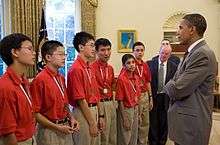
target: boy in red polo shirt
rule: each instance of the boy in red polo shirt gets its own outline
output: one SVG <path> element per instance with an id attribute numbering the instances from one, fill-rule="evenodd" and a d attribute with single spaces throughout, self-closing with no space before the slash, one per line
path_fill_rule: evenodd
<path id="1" fill-rule="evenodd" d="M 117 137 L 116 116 L 116 109 L 115 105 L 113 101 L 113 90 L 112 90 L 114 82 L 114 73 L 113 68 L 111 65 L 107 64 L 111 54 L 111 43 L 108 39 L 102 38 L 95 40 L 95 45 L 96 53 L 98 58 L 97 59 L 92 65 L 92 66 L 95 70 L 96 79 L 98 84 L 99 91 L 101 95 L 101 103 L 103 107 L 104 111 L 105 121 L 105 130 L 101 135 L 101 145 L 116 145 Z"/>
<path id="2" fill-rule="evenodd" d="M 138 101 L 141 94 L 139 77 L 135 74 L 135 68 L 136 68 L 134 55 L 129 54 L 125 54 L 122 58 L 123 67 L 121 73 L 118 78 L 116 86 L 116 98 L 119 102 L 118 115 L 118 140 L 119 138 L 118 144 L 121 145 L 137 145 L 138 129 Z"/>
<path id="3" fill-rule="evenodd" d="M 146 145 L 148 141 L 149 123 L 149 111 L 152 110 L 153 105 L 153 101 L 152 97 L 151 88 L 150 81 L 151 83 L 151 74 L 148 65 L 142 59 L 144 55 L 145 47 L 143 43 L 138 41 L 139 42 L 135 42 L 132 48 L 132 50 L 136 60 L 136 68 L 135 72 L 138 76 L 140 78 L 141 86 L 141 96 L 139 102 L 139 116 L 138 135 L 138 145 Z"/>
<path id="4" fill-rule="evenodd" d="M 33 97 L 33 104 L 36 118 L 38 123 L 38 130 L 36 138 L 38 145 L 51 145 L 55 144 L 60 145 L 73 145 L 72 133 L 76 132 L 79 128 L 78 123 L 70 114 L 68 106 L 68 99 L 66 90 L 64 77 L 58 72 L 58 68 L 65 66 L 65 50 L 63 44 L 57 41 L 52 40 L 46 42 L 42 45 L 41 50 L 42 57 L 46 63 L 44 68 L 36 77 L 32 82 L 31 87 L 31 93 Z"/>
<path id="5" fill-rule="evenodd" d="M 8 67 L 6 71 L 0 79 L 0 123 L 0 145 L 32 145 L 34 140 L 33 139 L 33 135 L 35 131 L 35 120 L 33 114 L 31 97 L 29 91 L 29 85 L 28 81 L 25 77 L 25 73 L 27 73 L 27 66 L 33 66 L 35 61 L 35 52 L 33 48 L 31 39 L 23 34 L 18 33 L 14 33 L 7 36 L 2 39 L 0 43 L 0 53 L 2 60 L 6 63 Z"/>
<path id="6" fill-rule="evenodd" d="M 67 87 L 70 104 L 75 107 L 73 112 L 74 116 L 79 122 L 81 125 L 79 134 L 76 136 L 74 136 L 77 145 L 99 145 L 100 141 L 99 134 L 99 130 L 97 129 L 103 130 L 104 119 L 104 115 L 103 111 L 99 105 L 100 97 L 96 80 L 95 73 L 93 69 L 90 64 L 92 60 L 94 60 L 95 56 L 95 52 L 94 37 L 90 34 L 86 32 L 80 32 L 75 35 L 73 42 L 74 46 L 78 53 L 77 59 L 75 61 L 72 65 L 68 73 Z"/>

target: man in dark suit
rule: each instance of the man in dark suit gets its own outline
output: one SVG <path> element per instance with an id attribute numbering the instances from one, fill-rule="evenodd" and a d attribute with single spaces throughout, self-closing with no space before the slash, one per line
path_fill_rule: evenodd
<path id="1" fill-rule="evenodd" d="M 172 78 L 175 73 L 177 66 L 173 61 L 169 59 L 171 54 L 172 49 L 171 49 L 170 45 L 161 45 L 160 51 L 158 57 L 154 57 L 151 61 L 147 61 L 151 72 L 152 79 L 151 84 L 153 100 L 154 104 L 153 108 L 150 112 L 150 122 L 149 137 L 149 141 L 150 145 L 165 145 L 167 140 L 168 129 L 167 122 L 167 111 L 169 104 L 169 98 L 166 94 L 161 92 L 163 88 L 164 85 Z"/>
<path id="2" fill-rule="evenodd" d="M 175 145 L 208 145 L 212 123 L 213 95 L 213 87 L 216 74 L 217 65 L 216 64 L 216 58 L 214 53 L 209 47 L 205 41 L 203 35 L 205 31 L 207 26 L 205 18 L 199 14 L 189 14 L 184 16 L 182 20 L 179 25 L 177 33 L 178 38 L 181 44 L 187 45 L 187 54 L 185 58 L 179 66 L 177 71 L 175 75 L 166 85 L 163 90 L 170 98 L 171 105 L 169 106 L 168 115 L 169 138 L 175 142 Z"/>

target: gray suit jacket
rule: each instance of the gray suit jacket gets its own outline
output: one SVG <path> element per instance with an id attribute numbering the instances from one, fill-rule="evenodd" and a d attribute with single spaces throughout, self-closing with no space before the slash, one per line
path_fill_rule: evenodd
<path id="1" fill-rule="evenodd" d="M 173 79 L 168 82 L 164 88 L 164 92 L 170 97 L 171 103 L 168 110 L 168 121 L 169 135 L 170 139 L 181 145 L 208 145 L 212 123 L 213 96 L 212 92 L 215 78 L 216 74 L 217 64 L 216 58 L 214 53 L 208 46 L 204 40 L 195 46 L 189 53 L 183 62 L 179 66 L 175 74 Z"/>

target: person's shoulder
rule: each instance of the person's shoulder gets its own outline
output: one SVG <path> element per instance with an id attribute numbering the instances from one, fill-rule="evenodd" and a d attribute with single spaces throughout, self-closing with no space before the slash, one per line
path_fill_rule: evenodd
<path id="1" fill-rule="evenodd" d="M 47 73 L 45 69 L 42 70 L 42 71 L 38 73 L 36 77 L 32 80 L 32 84 L 36 84 L 44 82 L 46 82 L 51 78 L 49 74 Z"/>
<path id="2" fill-rule="evenodd" d="M 167 63 L 168 62 L 169 65 L 170 63 L 171 67 L 178 67 L 178 64 L 180 63 L 177 63 L 172 60 L 168 59 Z"/>
<path id="3" fill-rule="evenodd" d="M 122 73 L 118 76 L 118 80 L 122 81 L 126 80 L 127 76 L 126 78 L 126 71 L 125 71 L 121 72 Z"/>
<path id="4" fill-rule="evenodd" d="M 17 87 L 16 89 L 16 84 L 9 78 L 8 77 L 3 75 L 0 79 L 0 85 L 1 83 L 0 88 L 0 98 L 2 99 L 7 98 L 5 99 L 13 98 L 13 96 L 15 97 L 15 95 L 11 95 L 10 94 L 14 92 L 15 90 L 16 92 Z"/>
<path id="5" fill-rule="evenodd" d="M 148 66 L 149 66 L 157 62 L 158 61 L 158 57 L 154 57 L 150 60 L 147 60 L 146 62 Z"/>
<path id="6" fill-rule="evenodd" d="M 110 64 L 108 64 L 108 68 L 111 68 L 109 69 L 114 70 L 113 66 Z"/>
<path id="7" fill-rule="evenodd" d="M 81 75 L 81 74 L 83 71 L 83 67 L 78 64 L 72 64 L 72 65 L 69 70 L 68 73 L 68 77 L 69 75 L 73 75 L 78 74 L 76 75 Z"/>
<path id="8" fill-rule="evenodd" d="M 9 86 L 13 86 L 13 84 L 12 80 L 8 78 L 8 75 L 7 77 L 4 73 L 4 75 L 0 77 L 0 82 L 1 86 L 0 84 L 0 89 L 6 89 L 11 87 Z M 4 84 L 4 85 L 3 86 L 3 84 Z"/>

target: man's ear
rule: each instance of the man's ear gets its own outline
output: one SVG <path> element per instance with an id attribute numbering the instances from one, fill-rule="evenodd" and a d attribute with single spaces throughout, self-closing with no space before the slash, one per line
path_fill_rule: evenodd
<path id="1" fill-rule="evenodd" d="M 11 51 L 13 57 L 18 57 L 18 50 L 17 52 L 18 49 L 13 48 Z"/>
<path id="2" fill-rule="evenodd" d="M 51 57 L 51 55 L 47 54 L 45 56 L 45 60 L 46 62 L 50 61 Z"/>
<path id="3" fill-rule="evenodd" d="M 194 26 L 192 26 L 191 29 L 191 33 L 197 33 L 196 27 Z"/>
<path id="4" fill-rule="evenodd" d="M 83 45 L 79 44 L 79 49 L 80 51 L 84 50 L 84 49 Z"/>

